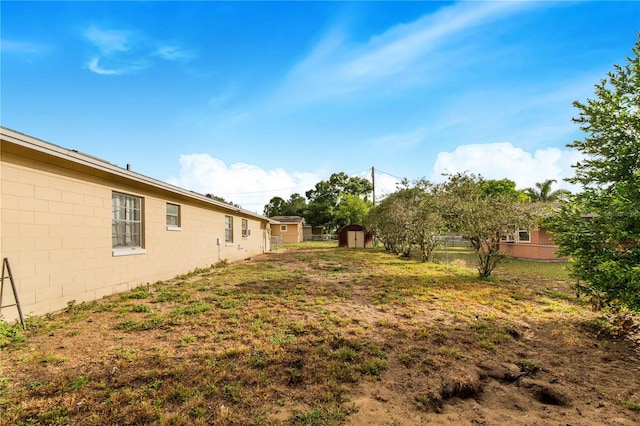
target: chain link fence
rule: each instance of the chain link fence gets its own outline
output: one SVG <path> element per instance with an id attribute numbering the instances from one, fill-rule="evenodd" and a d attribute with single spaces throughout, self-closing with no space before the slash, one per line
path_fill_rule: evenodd
<path id="1" fill-rule="evenodd" d="M 516 282 L 529 279 L 537 279 L 549 281 L 565 281 L 570 280 L 569 273 L 569 259 L 556 256 L 558 246 L 523 243 L 517 244 L 506 242 L 500 244 L 500 251 L 506 256 L 497 265 L 491 275 Z M 460 237 L 442 237 L 434 252 L 433 262 L 476 270 L 478 263 L 475 252 L 471 246 L 470 242 Z"/>

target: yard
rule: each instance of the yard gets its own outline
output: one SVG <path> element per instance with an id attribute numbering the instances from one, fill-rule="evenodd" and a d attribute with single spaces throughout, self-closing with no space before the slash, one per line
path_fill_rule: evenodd
<path id="1" fill-rule="evenodd" d="M 295 244 L 244 262 L 217 265 L 86 304 L 70 304 L 64 313 L 28 319 L 28 332 L 0 323 L 0 425 L 66 424 L 267 425 L 327 425 L 510 424 L 635 425 L 640 417 L 640 352 L 635 336 L 621 336 L 576 296 L 562 264 L 549 264 L 541 270 L 510 261 L 492 278 L 481 282 L 463 260 L 465 253 L 434 265 L 401 259 L 378 250 L 338 249 L 336 241 Z"/>

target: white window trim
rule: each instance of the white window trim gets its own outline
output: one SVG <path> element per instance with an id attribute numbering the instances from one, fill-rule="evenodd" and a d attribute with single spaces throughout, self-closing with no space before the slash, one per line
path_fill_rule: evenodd
<path id="1" fill-rule="evenodd" d="M 234 220 L 233 216 L 229 215 L 225 215 L 225 246 L 230 246 L 234 244 Z M 227 218 L 230 218 L 229 225 L 230 223 L 230 228 L 227 228 Z M 230 240 L 227 240 L 227 232 L 230 231 Z"/>
<path id="2" fill-rule="evenodd" d="M 242 237 L 243 239 L 247 239 L 250 235 L 249 223 L 247 219 L 242 219 L 241 222 L 241 231 Z"/>
<path id="3" fill-rule="evenodd" d="M 175 225 L 167 224 L 167 230 L 175 231 L 176 230 L 180 230 L 181 228 L 181 210 L 182 210 L 180 205 L 178 204 L 166 202 L 166 208 L 168 208 L 168 206 L 173 206 L 177 207 L 177 211 L 176 215 L 167 213 L 165 217 L 171 216 L 176 218 L 177 225 Z"/>
<path id="4" fill-rule="evenodd" d="M 529 244 L 531 243 L 531 232 L 528 230 L 517 229 L 516 232 L 516 239 L 518 243 Z M 520 237 L 520 232 L 527 232 L 528 236 L 529 234 L 529 239 L 527 240 L 521 240 Z"/>
<path id="5" fill-rule="evenodd" d="M 280 225 L 280 232 L 287 232 L 288 228 L 287 225 Z"/>
<path id="6" fill-rule="evenodd" d="M 139 222 L 140 226 L 140 246 L 122 246 L 112 247 L 112 256 L 118 256 L 136 254 L 145 254 L 146 252 L 144 245 L 144 236 L 143 232 L 145 219 L 144 216 L 144 198 L 140 196 L 120 192 L 116 191 L 112 191 L 112 204 L 113 202 L 113 197 L 116 193 L 119 197 L 120 196 L 137 199 L 140 205 L 140 218 Z M 112 224 L 113 222 L 113 212 L 112 210 Z"/>
<path id="7" fill-rule="evenodd" d="M 122 248 L 112 249 L 112 255 L 113 257 L 124 256 L 135 255 L 146 254 L 146 249 L 139 247 L 130 247 L 126 248 Z"/>

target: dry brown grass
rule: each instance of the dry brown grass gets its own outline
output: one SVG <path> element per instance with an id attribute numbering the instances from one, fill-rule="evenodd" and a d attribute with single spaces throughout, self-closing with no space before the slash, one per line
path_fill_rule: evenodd
<path id="1" fill-rule="evenodd" d="M 580 424 L 606 423 L 614 418 L 618 424 L 633 424 L 640 401 L 640 372 L 633 346 L 623 339 L 607 340 L 593 336 L 598 316 L 570 297 L 570 283 L 554 280 L 552 290 L 549 282 L 532 279 L 516 285 L 510 280 L 477 281 L 474 270 L 402 260 L 377 250 L 363 251 L 339 249 L 331 245 L 314 243 L 285 248 L 244 262 L 197 271 L 88 304 L 70 305 L 65 313 L 30 319 L 27 333 L 5 334 L 0 367 L 0 424 L 238 424 L 288 424 L 292 425 L 458 423 L 518 423 L 525 409 L 531 424 L 575 417 Z"/>

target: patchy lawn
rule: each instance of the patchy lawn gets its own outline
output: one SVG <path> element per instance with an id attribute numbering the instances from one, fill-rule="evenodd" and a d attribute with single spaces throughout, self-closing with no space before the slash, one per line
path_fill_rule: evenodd
<path id="1" fill-rule="evenodd" d="M 28 332 L 0 323 L 0 425 L 66 424 L 277 425 L 326 425 L 509 424 L 636 425 L 640 416 L 640 355 L 637 345 L 624 336 L 611 336 L 607 324 L 576 299 L 568 281 L 536 275 L 477 281 L 474 271 L 457 265 L 425 264 L 400 259 L 380 251 L 339 249 L 326 243 L 311 243 L 289 247 L 236 264 L 219 265 L 86 304 L 70 304 L 65 313 L 28 319 Z"/>

